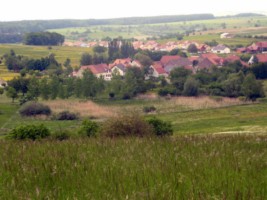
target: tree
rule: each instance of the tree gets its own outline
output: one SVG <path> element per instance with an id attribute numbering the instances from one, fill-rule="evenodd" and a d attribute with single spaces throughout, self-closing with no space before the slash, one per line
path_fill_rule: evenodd
<path id="1" fill-rule="evenodd" d="M 125 83 L 124 81 L 125 87 L 123 87 L 123 93 L 124 97 L 122 97 L 127 99 L 132 97 L 139 93 L 145 92 L 146 90 L 144 82 L 144 75 L 141 69 L 136 67 L 133 67 L 128 69 L 125 75 Z"/>
<path id="2" fill-rule="evenodd" d="M 151 66 L 153 62 L 150 57 L 146 55 L 141 53 L 137 53 L 134 57 L 136 57 L 134 58 L 140 62 L 142 66 L 147 67 L 147 66 Z"/>
<path id="3" fill-rule="evenodd" d="M 95 46 L 93 49 L 94 52 L 100 54 L 105 53 L 107 50 L 107 48 L 102 46 Z"/>
<path id="4" fill-rule="evenodd" d="M 93 60 L 92 61 L 92 56 L 88 53 L 83 53 L 81 57 L 80 64 L 82 66 L 87 65 L 91 65 Z"/>
<path id="5" fill-rule="evenodd" d="M 229 97 L 237 97 L 242 95 L 241 88 L 244 80 L 244 76 L 243 72 L 239 72 L 239 73 L 230 74 L 227 80 L 223 82 L 223 88 L 225 92 L 225 95 Z"/>
<path id="6" fill-rule="evenodd" d="M 63 66 L 66 67 L 66 68 L 71 66 L 71 60 L 68 58 L 67 58 L 64 63 Z"/>
<path id="7" fill-rule="evenodd" d="M 6 95 L 8 96 L 6 97 L 12 98 L 12 102 L 14 103 L 14 101 L 18 96 L 18 94 L 16 90 L 14 90 L 16 89 L 12 87 L 8 87 Z"/>
<path id="8" fill-rule="evenodd" d="M 186 69 L 182 68 L 177 68 L 173 69 L 170 73 L 170 79 L 172 84 L 178 91 L 180 93 L 182 92 L 184 88 L 184 84 L 185 84 L 187 78 L 192 72 Z"/>
<path id="9" fill-rule="evenodd" d="M 198 51 L 198 50 L 197 46 L 193 43 L 189 45 L 187 50 L 188 50 L 189 53 L 197 53 Z"/>
<path id="10" fill-rule="evenodd" d="M 63 44 L 65 39 L 63 35 L 53 32 L 33 32 L 25 34 L 24 43 L 27 45 L 61 45 Z"/>
<path id="11" fill-rule="evenodd" d="M 90 97 L 95 97 L 98 91 L 97 90 L 96 84 L 97 80 L 97 79 L 93 74 L 91 71 L 87 70 L 86 69 L 83 73 L 83 77 L 81 81 L 82 95 L 87 98 Z"/>
<path id="12" fill-rule="evenodd" d="M 184 85 L 183 94 L 183 95 L 188 96 L 198 96 L 199 89 L 199 85 L 198 81 L 191 77 L 188 77 Z"/>
<path id="13" fill-rule="evenodd" d="M 250 73 L 251 74 L 246 75 L 246 76 L 243 83 L 242 88 L 242 92 L 246 98 L 246 99 L 253 100 L 253 101 L 260 97 L 264 97 L 264 92 L 262 83 L 259 81 L 257 81 L 254 75 Z"/>

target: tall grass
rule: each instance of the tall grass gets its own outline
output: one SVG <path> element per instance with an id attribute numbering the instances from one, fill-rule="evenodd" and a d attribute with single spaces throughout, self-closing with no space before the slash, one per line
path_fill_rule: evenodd
<path id="1" fill-rule="evenodd" d="M 136 139 L 132 138 L 111 140 L 107 139 L 73 139 L 63 142 L 52 141 L 20 142 L 0 140 L 0 199 L 266 199 L 267 195 L 267 137 L 259 136 L 212 136 L 192 137 L 185 137 L 158 139 Z"/>

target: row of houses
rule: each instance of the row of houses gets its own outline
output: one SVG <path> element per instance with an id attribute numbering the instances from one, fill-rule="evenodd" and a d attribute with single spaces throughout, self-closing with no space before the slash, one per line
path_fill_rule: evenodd
<path id="1" fill-rule="evenodd" d="M 124 76 L 128 68 L 133 67 L 137 67 L 141 68 L 142 66 L 139 61 L 130 59 L 131 58 L 127 58 L 123 59 L 116 59 L 113 63 L 108 65 L 108 64 L 105 63 L 93 65 L 81 66 L 81 68 L 77 71 L 72 72 L 71 76 L 80 78 L 82 77 L 85 70 L 90 70 L 95 76 L 99 78 L 102 77 L 104 80 L 109 81 L 112 79 L 113 74 L 118 74 L 116 75 Z"/>
<path id="2" fill-rule="evenodd" d="M 239 53 L 245 53 L 252 54 L 263 53 L 267 53 L 267 42 L 263 41 L 261 42 L 253 43 L 252 45 L 245 47 L 239 48 L 236 50 L 238 54 Z"/>
<path id="3" fill-rule="evenodd" d="M 198 56 L 193 56 L 186 58 L 178 55 L 172 56 L 167 55 L 162 57 L 160 61 L 154 62 L 149 68 L 149 73 L 146 78 L 151 77 L 159 77 L 161 76 L 168 77 L 171 71 L 176 68 L 184 68 L 191 71 L 195 73 L 200 70 L 206 69 L 207 71 L 213 67 L 217 67 L 219 68 L 225 66 L 229 63 L 232 63 L 238 61 L 244 66 L 242 67 L 248 67 L 255 62 L 255 56 L 257 61 L 263 63 L 267 63 L 267 54 L 258 54 L 252 56 L 248 63 L 242 61 L 238 55 L 234 55 L 232 54 L 225 57 L 221 57 L 214 53 L 205 53 Z M 103 79 L 108 81 L 112 79 L 113 74 L 118 74 L 116 75 L 124 76 L 128 68 L 132 67 L 136 67 L 143 68 L 139 61 L 130 59 L 129 57 L 125 59 L 116 59 L 113 63 L 109 64 L 103 64 L 83 66 L 77 71 L 73 72 L 71 76 L 78 77 L 82 77 L 85 70 L 89 70 L 98 78 L 102 77 Z"/>
<path id="4" fill-rule="evenodd" d="M 230 48 L 227 47 L 223 45 L 219 45 L 215 47 L 211 48 L 211 47 L 205 44 L 200 44 L 196 42 L 189 41 L 175 42 L 168 42 L 164 44 L 161 44 L 153 40 L 152 40 L 144 42 L 145 41 L 134 41 L 132 44 L 135 50 L 140 49 L 154 51 L 165 51 L 169 52 L 175 49 L 180 49 L 186 51 L 191 44 L 197 45 L 196 46 L 198 50 L 198 53 L 204 53 L 211 52 L 221 54 L 230 53 Z M 108 47 L 108 42 L 106 41 L 99 41 L 87 42 L 87 43 L 80 41 L 76 41 L 78 42 L 64 42 L 63 46 L 80 47 L 90 47 L 99 46 Z"/>

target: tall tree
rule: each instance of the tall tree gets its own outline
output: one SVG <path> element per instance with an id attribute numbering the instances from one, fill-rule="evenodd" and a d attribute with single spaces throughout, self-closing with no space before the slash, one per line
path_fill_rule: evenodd
<path id="1" fill-rule="evenodd" d="M 80 64 L 82 66 L 87 65 L 91 65 L 93 61 L 92 58 L 92 56 L 88 53 L 83 53 L 81 57 Z"/>
<path id="2" fill-rule="evenodd" d="M 247 74 L 245 78 L 242 87 L 242 91 L 246 99 L 253 100 L 253 101 L 257 99 L 256 98 L 262 97 L 266 96 L 264 94 L 263 86 L 261 82 L 256 80 L 255 76 L 252 74 Z"/>

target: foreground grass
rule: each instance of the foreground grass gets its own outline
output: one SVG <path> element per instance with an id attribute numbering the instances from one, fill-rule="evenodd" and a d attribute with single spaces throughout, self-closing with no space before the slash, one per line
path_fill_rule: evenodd
<path id="1" fill-rule="evenodd" d="M 123 139 L 95 139 L 77 138 L 62 142 L 53 141 L 21 142 L 0 140 L 0 199 L 267 199 L 267 137 L 259 136 L 213 136 L 188 137 L 152 139 L 137 139 L 133 138 Z"/>

